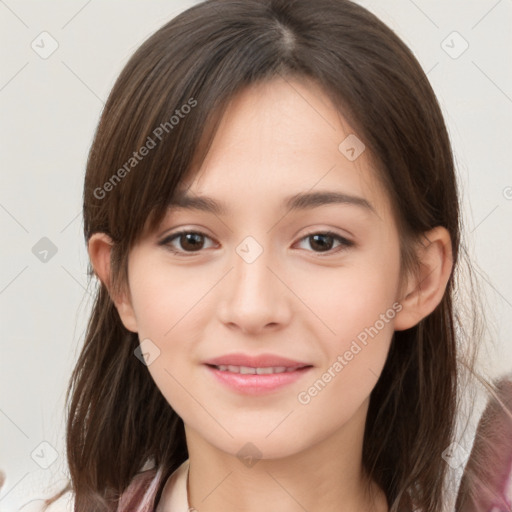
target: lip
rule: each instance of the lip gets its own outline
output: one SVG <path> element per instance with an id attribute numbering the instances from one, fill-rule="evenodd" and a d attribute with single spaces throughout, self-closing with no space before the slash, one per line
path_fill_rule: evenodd
<path id="1" fill-rule="evenodd" d="M 311 370 L 313 366 L 307 363 L 272 354 L 261 354 L 256 356 L 252 356 L 240 353 L 233 353 L 210 359 L 203 363 L 209 373 L 219 382 L 226 386 L 233 391 L 247 395 L 259 395 L 278 390 L 298 380 Z M 286 372 L 269 374 L 240 374 L 220 370 L 214 367 L 219 365 L 230 366 L 243 366 L 255 368 L 282 367 L 288 368 Z"/>
<path id="2" fill-rule="evenodd" d="M 270 367 L 300 368 L 307 366 L 311 366 L 309 363 L 298 361 L 272 354 L 261 354 L 256 356 L 252 356 L 240 353 L 231 353 L 204 361 L 204 364 L 217 366 L 221 365 L 244 366 L 257 368 Z"/>
<path id="3" fill-rule="evenodd" d="M 267 374 L 240 374 L 227 371 L 222 371 L 205 363 L 205 368 L 219 382 L 226 386 L 231 390 L 242 394 L 255 396 L 272 392 L 280 389 L 298 380 L 311 370 L 314 367 L 308 366 L 281 373 Z"/>

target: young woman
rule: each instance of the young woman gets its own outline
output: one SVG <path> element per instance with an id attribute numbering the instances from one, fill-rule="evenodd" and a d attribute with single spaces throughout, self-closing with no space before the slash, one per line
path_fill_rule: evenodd
<path id="1" fill-rule="evenodd" d="M 451 502 L 445 484 L 453 465 L 445 454 L 453 442 L 465 368 L 472 370 L 475 352 L 456 336 L 477 331 L 460 323 L 453 304 L 461 257 L 461 219 L 452 152 L 439 104 L 422 68 L 404 43 L 368 10 L 347 0 L 208 0 L 183 12 L 151 36 L 131 58 L 115 84 L 103 112 L 89 156 L 84 187 L 84 228 L 91 262 L 90 273 L 100 280 L 85 342 L 70 383 L 67 452 L 75 510 L 184 512 L 190 508 L 201 512 L 272 509 L 286 512 L 311 511 L 440 512 Z"/>

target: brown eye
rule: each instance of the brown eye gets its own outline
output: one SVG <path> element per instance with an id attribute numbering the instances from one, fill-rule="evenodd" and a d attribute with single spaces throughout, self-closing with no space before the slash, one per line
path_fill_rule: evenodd
<path id="1" fill-rule="evenodd" d="M 352 241 L 348 240 L 333 232 L 327 231 L 329 232 L 323 232 L 311 233 L 302 238 L 301 241 L 307 240 L 314 252 L 325 253 L 336 253 L 354 245 Z M 335 242 L 339 242 L 339 249 L 333 251 L 333 245 Z"/>
<path id="2" fill-rule="evenodd" d="M 169 236 L 158 244 L 166 246 L 171 250 L 171 252 L 180 254 L 198 252 L 204 248 L 204 240 L 210 238 L 203 233 L 192 231 L 182 231 Z M 176 241 L 180 247 L 176 250 Z"/>
<path id="3" fill-rule="evenodd" d="M 195 233 L 187 233 L 179 235 L 179 238 L 181 247 L 188 251 L 189 250 L 195 251 L 201 249 L 204 243 L 204 240 L 202 240 L 202 235 Z"/>
<path id="4" fill-rule="evenodd" d="M 333 236 L 322 234 L 316 234 L 308 237 L 312 248 L 320 250 L 322 252 L 330 250 L 335 241 Z"/>
<path id="5" fill-rule="evenodd" d="M 191 255 L 195 253 L 199 253 L 204 247 L 206 239 L 210 240 L 212 239 L 202 232 L 190 231 L 180 231 L 169 236 L 160 242 L 159 245 L 166 246 L 172 253 L 180 255 Z M 302 238 L 301 242 L 308 240 L 310 246 L 315 253 L 327 253 L 327 255 L 340 252 L 350 247 L 354 246 L 354 242 L 350 241 L 334 232 L 319 232 L 311 233 Z M 333 246 L 338 242 L 338 248 L 333 249 Z"/>

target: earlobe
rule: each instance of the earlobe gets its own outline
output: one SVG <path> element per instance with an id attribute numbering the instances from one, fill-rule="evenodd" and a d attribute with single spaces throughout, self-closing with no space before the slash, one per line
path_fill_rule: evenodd
<path id="1" fill-rule="evenodd" d="M 90 260 L 96 275 L 106 287 L 115 306 L 119 314 L 121 320 L 126 329 L 133 332 L 138 332 L 136 320 L 134 312 L 129 295 L 127 291 L 115 294 L 111 284 L 111 252 L 113 245 L 111 238 L 106 233 L 94 233 L 90 238 L 88 242 L 88 251 Z"/>
<path id="2" fill-rule="evenodd" d="M 404 330 L 414 326 L 427 316 L 434 311 L 443 298 L 453 265 L 450 235 L 446 228 L 439 226 L 426 233 L 417 250 L 417 255 L 419 262 L 419 273 L 409 276 L 404 296 L 398 299 L 402 308 L 395 318 L 394 330 Z"/>

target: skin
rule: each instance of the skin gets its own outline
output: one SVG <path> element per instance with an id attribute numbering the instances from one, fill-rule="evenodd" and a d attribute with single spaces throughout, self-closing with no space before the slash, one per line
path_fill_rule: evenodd
<path id="1" fill-rule="evenodd" d="M 281 512 L 389 511 L 383 491 L 372 482 L 373 501 L 365 490 L 361 460 L 363 436 L 370 394 L 383 370 L 394 330 L 410 328 L 435 309 L 444 293 L 452 266 L 449 233 L 440 226 L 427 233 L 429 242 L 418 246 L 417 253 L 422 263 L 420 275 L 408 275 L 402 290 L 399 286 L 400 269 L 398 232 L 385 190 L 380 186 L 366 150 L 352 163 L 337 146 L 353 132 L 316 83 L 278 80 L 248 88 L 232 99 L 204 165 L 185 184 L 193 195 L 207 195 L 227 204 L 227 215 L 174 208 L 154 233 L 147 233 L 130 251 L 126 291 L 112 297 L 125 327 L 157 346 L 161 353 L 147 368 L 165 398 L 184 421 L 190 462 L 188 493 L 190 505 L 200 512 L 264 511 L 270 503 Z M 308 375 L 277 391 L 261 396 L 243 396 L 217 382 L 201 362 L 233 351 L 250 354 L 273 353 L 313 365 Z M 401 308 L 322 390 L 306 404 L 298 402 L 298 394 L 310 388 L 365 329 L 373 324 L 397 302 Z M 330 204 L 302 211 L 286 211 L 283 198 L 296 193 L 321 190 L 337 191 L 365 198 L 376 212 L 349 204 Z M 99 232 L 90 238 L 89 253 L 97 275 L 109 287 L 111 239 Z M 253 263 L 247 263 L 235 250 L 248 235 L 254 238 L 264 251 Z M 196 242 L 178 237 L 166 247 L 157 244 L 181 228 L 206 234 Z M 256 446 L 262 457 L 249 468 L 236 455 L 249 442 Z M 328 236 L 316 243 L 309 235 L 330 230 L 355 243 L 347 248 Z M 168 486 L 157 510 L 168 511 Z M 186 255 L 172 254 L 169 246 Z"/>

